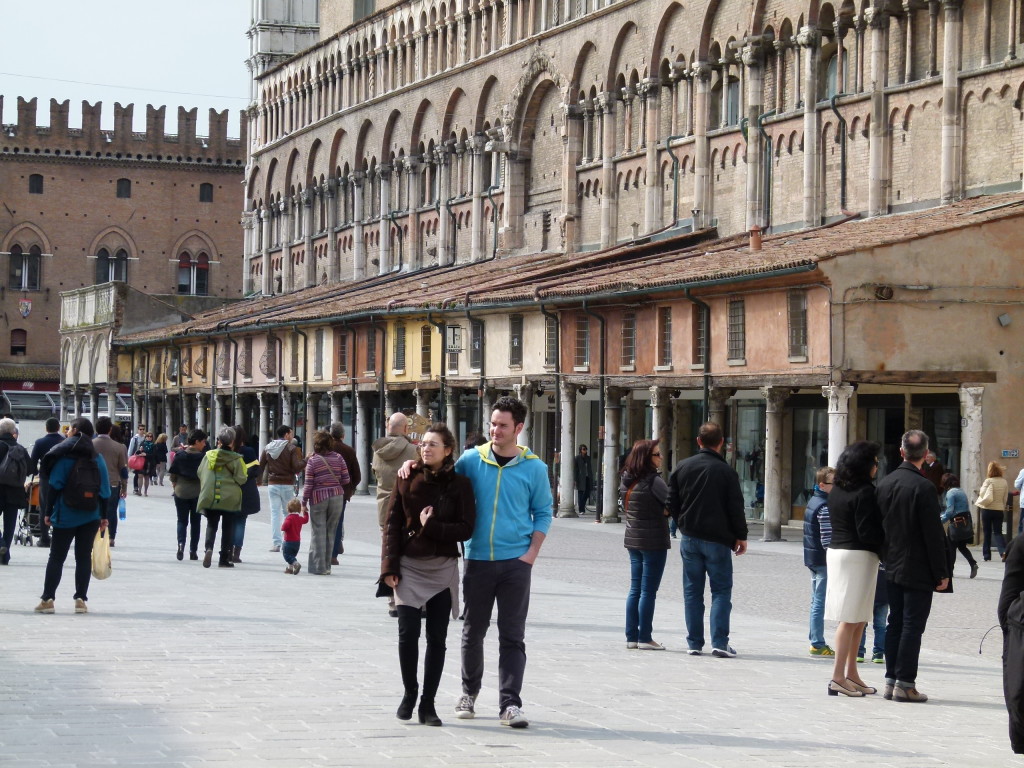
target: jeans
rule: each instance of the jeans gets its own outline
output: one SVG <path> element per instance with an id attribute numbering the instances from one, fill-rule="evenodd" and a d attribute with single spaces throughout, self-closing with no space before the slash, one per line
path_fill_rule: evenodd
<path id="1" fill-rule="evenodd" d="M 809 620 L 809 639 L 811 647 L 819 649 L 826 647 L 824 635 L 824 606 L 827 587 L 827 565 L 807 566 L 812 573 L 812 590 Z"/>
<path id="2" fill-rule="evenodd" d="M 100 524 L 98 519 L 73 528 L 52 528 L 51 545 L 46 566 L 42 599 L 47 600 L 54 599 L 61 579 L 63 567 L 73 541 L 74 543 L 76 564 L 75 569 L 75 590 L 74 598 L 88 599 L 87 594 L 91 579 L 92 557 L 93 543 Z"/>
<path id="3" fill-rule="evenodd" d="M 586 515 L 586 505 L 590 495 L 590 484 L 588 483 L 577 487 L 577 496 L 578 514 L 582 517 Z"/>
<path id="4" fill-rule="evenodd" d="M 4 503 L 0 508 L 3 523 L 2 545 L 5 550 L 0 560 L 0 564 L 6 565 L 10 559 L 10 550 L 15 533 L 18 519 L 19 508 L 16 504 Z"/>
<path id="5" fill-rule="evenodd" d="M 345 513 L 347 506 L 347 499 L 343 502 L 341 514 L 336 531 L 332 553 L 332 558 L 337 558 L 343 551 L 344 527 Z"/>
<path id="6" fill-rule="evenodd" d="M 705 642 L 704 627 L 704 603 L 705 577 L 710 583 L 712 604 L 710 614 L 712 648 L 725 650 L 729 647 L 731 596 L 733 584 L 733 554 L 729 546 L 683 535 L 680 544 L 680 551 L 683 562 L 684 613 L 687 630 L 687 648 L 701 650 Z"/>
<path id="7" fill-rule="evenodd" d="M 965 558 L 972 567 L 976 565 L 976 561 L 968 546 L 968 542 L 963 542 L 955 543 L 947 537 L 947 542 L 949 549 L 949 557 L 950 571 L 951 575 L 955 563 L 957 550 Z"/>
<path id="8" fill-rule="evenodd" d="M 667 550 L 647 550 L 629 549 L 631 575 L 630 588 L 627 596 L 625 633 L 627 642 L 652 642 L 652 628 L 657 592 L 659 588 L 667 558 Z"/>
<path id="9" fill-rule="evenodd" d="M 422 700 L 429 702 L 434 701 L 443 671 L 446 653 L 446 637 L 452 605 L 451 590 L 446 588 L 429 599 L 425 605 L 426 625 L 426 646 L 424 665 Z M 418 646 L 422 622 L 420 608 L 401 604 L 397 607 L 398 615 L 398 648 L 401 673 L 405 691 L 415 691 L 418 687 L 417 675 L 418 665 Z"/>
<path id="10" fill-rule="evenodd" d="M 1000 556 L 1004 555 L 1005 547 L 1005 540 L 1002 532 L 1003 518 L 1003 511 L 981 508 L 981 520 L 983 528 L 983 535 L 982 552 L 984 560 L 991 560 L 991 544 L 993 540 Z"/>
<path id="11" fill-rule="evenodd" d="M 268 491 L 270 506 L 270 522 L 273 546 L 280 547 L 283 541 L 283 534 L 281 528 L 284 518 L 287 503 L 295 497 L 293 485 L 281 485 L 269 484 Z"/>
<path id="12" fill-rule="evenodd" d="M 336 495 L 309 506 L 309 512 L 311 532 L 310 537 L 310 549 L 308 559 L 308 573 L 316 575 L 322 575 L 330 572 L 330 561 L 334 538 L 344 502 L 344 496 Z"/>
<path id="13" fill-rule="evenodd" d="M 215 510 L 206 510 L 207 523 L 205 549 L 209 551 L 214 549 L 218 527 L 223 517 L 223 529 L 221 537 L 221 548 L 219 552 L 219 562 L 223 563 L 230 562 L 233 543 L 233 536 L 236 520 L 240 513 Z"/>
<path id="14" fill-rule="evenodd" d="M 872 654 L 884 653 L 887 633 L 887 622 L 889 610 L 889 604 L 885 602 L 877 603 L 873 607 L 873 617 L 872 621 L 873 635 Z M 860 641 L 858 652 L 858 658 L 866 658 L 867 629 L 866 625 Z"/>
<path id="15" fill-rule="evenodd" d="M 922 638 L 930 612 L 934 591 L 928 590 L 908 589 L 892 581 L 888 581 L 889 613 L 885 646 L 886 678 L 900 683 L 905 687 L 915 687 Z"/>
<path id="16" fill-rule="evenodd" d="M 111 486 L 110 492 L 110 496 L 106 501 L 106 505 L 105 516 L 108 522 L 108 535 L 110 542 L 114 542 L 116 538 L 117 527 L 118 523 L 118 509 L 120 497 L 120 486 Z"/>
<path id="17" fill-rule="evenodd" d="M 248 515 L 243 513 L 239 513 L 235 525 L 233 537 L 233 546 L 239 549 L 243 547 L 246 524 L 246 522 Z"/>
<path id="18" fill-rule="evenodd" d="M 281 550 L 282 555 L 287 564 L 291 565 L 295 563 L 301 546 L 301 541 L 283 541 Z"/>
<path id="19" fill-rule="evenodd" d="M 464 693 L 475 697 L 479 693 L 484 669 L 484 653 L 483 642 L 489 626 L 494 606 L 497 602 L 497 621 L 499 637 L 498 675 L 499 681 L 499 712 L 511 705 L 522 707 L 520 696 L 526 664 L 525 641 L 525 625 L 529 607 L 532 571 L 531 565 L 517 558 L 496 561 L 467 560 L 464 583 L 465 608 L 462 641 L 462 688 Z"/>
<path id="20" fill-rule="evenodd" d="M 197 511 L 198 498 L 190 499 L 184 499 L 174 496 L 174 501 L 177 514 L 177 542 L 179 546 L 184 547 L 186 540 L 186 535 L 191 527 L 191 533 L 189 537 L 189 551 L 192 555 L 197 553 L 200 536 L 201 515 Z"/>

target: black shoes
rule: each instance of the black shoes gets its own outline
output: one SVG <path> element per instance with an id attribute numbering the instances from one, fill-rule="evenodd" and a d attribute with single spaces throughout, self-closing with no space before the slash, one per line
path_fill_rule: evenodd
<path id="1" fill-rule="evenodd" d="M 418 689 L 406 690 L 396 713 L 396 717 L 401 720 L 407 721 L 411 719 L 413 710 L 415 705 L 418 694 Z"/>
<path id="2" fill-rule="evenodd" d="M 438 716 L 435 709 L 434 700 L 428 700 L 424 698 L 420 702 L 418 710 L 418 717 L 420 724 L 431 726 L 442 726 L 442 721 Z"/>
<path id="3" fill-rule="evenodd" d="M 178 561 L 182 561 L 184 557 L 184 545 L 179 543 L 176 554 L 176 558 Z"/>
<path id="4" fill-rule="evenodd" d="M 203 560 L 203 567 L 207 568 L 211 567 L 213 551 L 210 549 L 206 549 Z"/>

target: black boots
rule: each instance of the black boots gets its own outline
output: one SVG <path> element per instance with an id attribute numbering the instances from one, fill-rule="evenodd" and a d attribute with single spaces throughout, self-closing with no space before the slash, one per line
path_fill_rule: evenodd
<path id="1" fill-rule="evenodd" d="M 442 722 L 436 712 L 433 697 L 429 700 L 425 697 L 421 699 L 418 711 L 418 717 L 420 724 L 431 726 L 441 726 Z"/>
<path id="2" fill-rule="evenodd" d="M 241 547 L 232 547 L 232 553 L 230 559 L 231 563 L 241 563 L 240 557 Z"/>
<path id="3" fill-rule="evenodd" d="M 407 721 L 411 719 L 413 710 L 415 705 L 418 693 L 418 689 L 406 690 L 402 700 L 397 710 L 396 715 L 398 719 Z"/>

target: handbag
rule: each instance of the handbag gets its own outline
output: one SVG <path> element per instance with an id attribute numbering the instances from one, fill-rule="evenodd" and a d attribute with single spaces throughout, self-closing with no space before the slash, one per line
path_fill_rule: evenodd
<path id="1" fill-rule="evenodd" d="M 973 520 L 970 514 L 958 514 L 949 520 L 948 535 L 951 541 L 956 544 L 968 542 L 974 539 L 974 535 Z"/>
<path id="2" fill-rule="evenodd" d="M 93 543 L 92 554 L 92 564 L 91 568 L 93 577 L 100 580 L 108 578 L 112 572 L 112 564 L 109 544 L 109 540 L 105 535 L 105 529 L 98 530 Z"/>
<path id="3" fill-rule="evenodd" d="M 146 458 L 144 454 L 135 454 L 127 459 L 127 464 L 130 469 L 134 471 L 143 471 L 146 465 Z"/>

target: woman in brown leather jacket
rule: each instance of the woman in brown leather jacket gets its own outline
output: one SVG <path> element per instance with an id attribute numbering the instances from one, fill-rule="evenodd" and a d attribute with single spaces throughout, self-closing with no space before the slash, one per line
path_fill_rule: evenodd
<path id="1" fill-rule="evenodd" d="M 385 584 L 394 589 L 398 614 L 399 658 L 405 694 L 396 714 L 399 719 L 410 720 L 418 692 L 418 647 L 422 611 L 425 607 L 427 640 L 425 656 L 423 689 L 418 710 L 419 723 L 436 726 L 443 725 L 436 713 L 434 701 L 444 666 L 447 629 L 453 606 L 458 603 L 458 543 L 472 537 L 475 521 L 475 502 L 470 481 L 454 472 L 455 438 L 444 423 L 436 423 L 424 434 L 421 445 L 422 461 L 414 466 L 408 479 L 399 479 L 392 494 L 383 535 L 381 577 Z"/>

